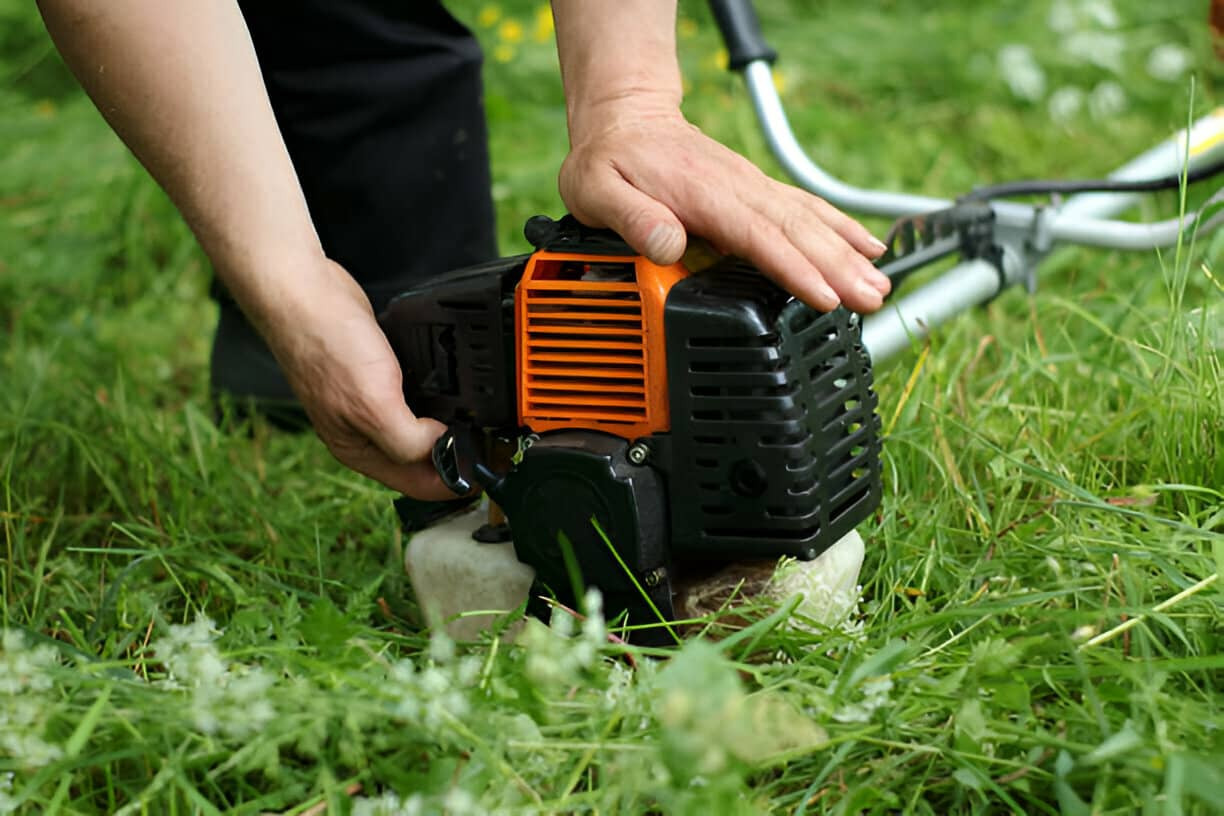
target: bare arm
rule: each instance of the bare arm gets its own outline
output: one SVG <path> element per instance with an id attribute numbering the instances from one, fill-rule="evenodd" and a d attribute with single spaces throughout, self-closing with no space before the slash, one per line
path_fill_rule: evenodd
<path id="1" fill-rule="evenodd" d="M 277 297 L 287 289 L 285 277 L 303 263 L 323 256 L 292 165 L 271 111 L 246 26 L 234 2 L 193 2 L 160 3 L 147 0 L 40 0 L 39 5 L 48 28 L 64 57 L 105 118 L 175 202 L 225 282 L 245 306 L 263 317 L 274 318 Z"/>
<path id="2" fill-rule="evenodd" d="M 364 293 L 347 272 L 325 257 L 269 102 L 246 26 L 236 3 L 213 0 L 39 0 L 40 11 L 60 51 L 105 118 L 175 202 L 228 288 L 267 340 L 323 440 L 342 462 L 399 490 L 424 499 L 449 496 L 428 460 L 429 448 L 442 428 L 437 422 L 416 419 L 403 402 L 399 366 L 378 327 Z"/>
<path id="3" fill-rule="evenodd" d="M 814 195 L 768 178 L 747 160 L 700 133 L 680 114 L 681 82 L 675 49 L 675 0 L 552 0 L 572 148 L 560 175 L 561 194 L 571 212 L 588 224 L 614 228 L 633 246 L 659 263 L 677 260 L 684 250 L 686 230 L 709 240 L 722 249 L 748 259 L 785 288 L 816 308 L 831 309 L 840 301 L 861 312 L 878 310 L 890 284 L 867 260 L 879 256 L 885 248 L 859 224 Z"/>

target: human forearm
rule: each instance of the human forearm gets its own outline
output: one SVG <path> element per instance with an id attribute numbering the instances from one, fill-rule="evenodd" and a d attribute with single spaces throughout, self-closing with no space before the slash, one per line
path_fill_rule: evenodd
<path id="1" fill-rule="evenodd" d="M 287 278 L 293 274 L 301 292 L 303 267 L 321 267 L 322 252 L 292 165 L 271 110 L 248 33 L 236 3 L 211 0 L 186 0 L 169 4 L 154 0 L 39 0 L 40 11 L 60 51 L 105 118 L 176 203 L 223 280 L 251 315 L 263 323 L 280 319 L 274 312 L 283 306 Z"/>
<path id="2" fill-rule="evenodd" d="M 676 3 L 672 0 L 553 0 L 552 5 L 571 136 L 575 141 L 582 140 L 589 128 L 597 127 L 607 108 L 622 105 L 628 110 L 679 111 L 682 89 L 675 41 Z"/>
<path id="3" fill-rule="evenodd" d="M 104 116 L 175 202 L 222 279 L 268 343 L 321 438 L 337 458 L 354 469 L 407 494 L 426 499 L 451 497 L 428 460 L 432 444 L 443 429 L 438 422 L 416 418 L 403 401 L 401 370 L 361 288 L 342 267 L 325 256 L 266 93 L 245 22 L 233 0 L 39 0 L 43 16 L 59 49 Z"/>

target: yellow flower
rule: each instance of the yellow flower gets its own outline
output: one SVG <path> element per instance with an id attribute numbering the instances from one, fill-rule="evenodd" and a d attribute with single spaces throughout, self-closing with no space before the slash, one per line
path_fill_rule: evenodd
<path id="1" fill-rule="evenodd" d="M 784 94 L 787 86 L 786 76 L 775 69 L 771 71 L 771 75 L 774 86 L 779 95 Z"/>
<path id="2" fill-rule="evenodd" d="M 726 70 L 729 64 L 729 55 L 725 48 L 720 48 L 708 57 L 704 61 L 707 66 L 721 70 Z"/>
<path id="3" fill-rule="evenodd" d="M 537 9 L 535 15 L 534 24 L 533 39 L 537 42 L 542 43 L 547 41 L 552 38 L 554 31 L 554 22 L 550 6 L 547 4 L 542 4 Z"/>
<path id="4" fill-rule="evenodd" d="M 492 50 L 492 55 L 495 61 L 499 63 L 508 63 L 512 61 L 516 53 L 516 49 L 512 46 L 505 43 L 500 43 Z"/>
<path id="5" fill-rule="evenodd" d="M 501 8 L 495 5 L 485 5 L 480 11 L 477 18 L 478 24 L 485 28 L 492 27 L 501 17 Z"/>
<path id="6" fill-rule="evenodd" d="M 523 38 L 524 34 L 523 26 L 515 19 L 510 18 L 502 22 L 498 29 L 498 35 L 501 40 L 507 43 L 514 44 L 521 42 Z"/>

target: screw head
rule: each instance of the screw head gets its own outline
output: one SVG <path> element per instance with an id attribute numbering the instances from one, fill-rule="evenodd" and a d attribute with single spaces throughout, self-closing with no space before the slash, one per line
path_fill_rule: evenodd
<path id="1" fill-rule="evenodd" d="M 630 462 L 637 465 L 643 464 L 647 459 L 649 455 L 649 448 L 646 444 L 639 442 L 631 446 L 627 452 L 627 457 Z"/>

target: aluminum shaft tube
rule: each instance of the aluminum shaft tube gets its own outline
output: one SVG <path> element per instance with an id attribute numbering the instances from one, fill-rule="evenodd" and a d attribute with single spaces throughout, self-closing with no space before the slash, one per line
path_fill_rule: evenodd
<path id="1" fill-rule="evenodd" d="M 784 170 L 800 185 L 842 209 L 865 215 L 900 217 L 946 208 L 953 203 L 950 199 L 856 187 L 833 177 L 811 160 L 794 135 L 773 82 L 769 64 L 759 61 L 748 64 L 743 71 L 752 101 L 768 143 Z M 1071 197 L 1048 221 L 1048 236 L 1052 241 L 1132 250 L 1147 249 L 1174 244 L 1183 225 L 1177 218 L 1145 224 L 1112 220 L 1107 217 L 1121 212 L 1137 200 L 1134 194 L 1087 194 Z M 1172 174 L 1180 170 L 1188 156 L 1191 169 L 1197 167 L 1224 152 L 1224 113 L 1217 111 L 1120 167 L 1113 176 L 1124 180 Z M 1007 201 L 993 202 L 1000 225 L 1016 228 L 1035 225 L 1038 210 L 1029 205 Z"/>
<path id="2" fill-rule="evenodd" d="M 862 325 L 863 342 L 876 365 L 909 348 L 914 340 L 924 338 L 936 327 L 972 307 L 990 300 L 1001 290 L 1000 274 L 992 264 L 982 259 L 962 263 L 908 295 L 887 303 L 879 312 L 865 318 Z"/>

